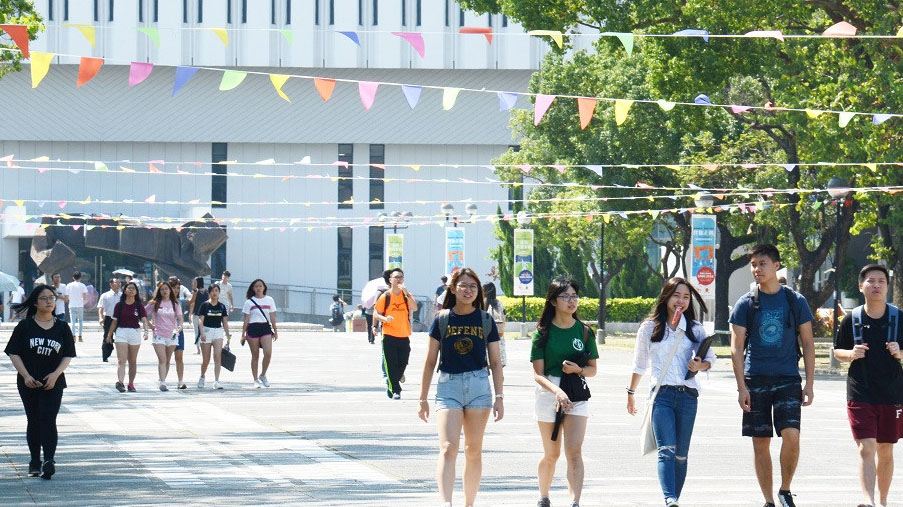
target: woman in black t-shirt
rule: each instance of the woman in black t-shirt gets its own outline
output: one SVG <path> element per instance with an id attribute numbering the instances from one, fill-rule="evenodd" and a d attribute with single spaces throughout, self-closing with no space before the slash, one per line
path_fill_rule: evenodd
<path id="1" fill-rule="evenodd" d="M 201 373 L 198 383 L 198 389 L 205 387 L 205 374 L 211 358 L 211 349 L 213 353 L 215 380 L 213 389 L 223 389 L 220 379 L 222 351 L 224 344 L 224 337 L 231 341 L 228 324 L 228 312 L 226 306 L 218 299 L 221 291 L 219 284 L 212 284 L 208 292 L 210 298 L 199 306 L 198 314 L 201 319 L 200 334 L 200 342 L 202 349 L 202 356 Z"/>
<path id="2" fill-rule="evenodd" d="M 194 290 L 188 303 L 190 317 L 194 326 L 195 336 L 195 343 L 197 350 L 196 355 L 201 353 L 200 341 L 201 333 L 200 328 L 201 324 L 199 312 L 201 305 L 209 299 L 209 293 L 204 287 L 204 281 L 203 277 L 197 277 L 193 280 Z"/>
<path id="3" fill-rule="evenodd" d="M 55 472 L 54 457 L 58 439 L 56 420 L 66 382 L 63 372 L 76 354 L 72 332 L 65 322 L 55 319 L 53 314 L 56 298 L 54 287 L 42 284 L 36 286 L 24 302 L 13 307 L 16 312 L 26 311 L 26 317 L 15 328 L 5 350 L 17 372 L 17 387 L 25 409 L 27 420 L 27 440 L 31 457 L 29 465 L 29 475 L 50 479 Z M 41 461 L 42 447 L 44 456 Z"/>

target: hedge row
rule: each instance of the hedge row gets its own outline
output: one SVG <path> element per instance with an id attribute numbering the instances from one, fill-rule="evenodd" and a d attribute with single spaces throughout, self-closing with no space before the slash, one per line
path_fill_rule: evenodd
<path id="1" fill-rule="evenodd" d="M 607 322 L 640 322 L 647 316 L 655 305 L 656 298 L 618 298 L 606 300 Z M 508 321 L 522 321 L 522 297 L 499 297 L 500 301 L 504 304 Z M 538 321 L 544 306 L 545 299 L 538 297 L 526 297 L 526 319 L 529 323 Z M 595 320 L 598 308 L 598 299 L 584 298 L 579 301 L 578 314 L 582 320 Z"/>

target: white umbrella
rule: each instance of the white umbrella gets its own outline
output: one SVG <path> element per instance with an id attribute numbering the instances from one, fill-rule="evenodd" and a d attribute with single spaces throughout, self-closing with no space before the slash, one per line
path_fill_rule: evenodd
<path id="1" fill-rule="evenodd" d="M 382 277 L 371 280 L 363 287 L 361 296 L 363 308 L 368 308 L 372 306 L 376 303 L 376 300 L 380 294 L 380 291 L 388 289 L 388 285 Z"/>
<path id="2" fill-rule="evenodd" d="M 120 268 L 114 271 L 111 273 L 116 274 L 120 274 L 124 276 L 127 276 L 134 277 L 134 272 L 130 270 L 124 268 Z"/>
<path id="3" fill-rule="evenodd" d="M 0 272 L 0 292 L 13 292 L 17 290 L 19 286 L 19 281 L 16 277 Z"/>

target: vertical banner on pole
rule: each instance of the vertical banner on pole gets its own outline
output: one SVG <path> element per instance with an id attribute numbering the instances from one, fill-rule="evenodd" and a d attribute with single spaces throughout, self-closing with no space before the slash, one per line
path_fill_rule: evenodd
<path id="1" fill-rule="evenodd" d="M 446 257 L 445 261 L 446 269 L 446 273 L 450 275 L 455 273 L 456 271 L 465 267 L 465 259 L 464 255 L 465 241 L 464 228 L 450 228 L 446 227 Z"/>
<path id="2" fill-rule="evenodd" d="M 534 268 L 533 264 L 534 236 L 533 230 L 529 229 L 515 229 L 513 238 L 514 244 L 514 264 L 513 271 L 514 277 L 513 296 L 534 296 Z"/>
<path id="3" fill-rule="evenodd" d="M 388 234 L 386 240 L 386 269 L 403 269 L 403 235 L 399 234 Z"/>
<path id="4" fill-rule="evenodd" d="M 703 298 L 710 299 L 715 297 L 715 275 L 716 219 L 715 215 L 693 215 L 691 223 L 691 246 L 692 250 L 691 277 L 690 281 Z"/>

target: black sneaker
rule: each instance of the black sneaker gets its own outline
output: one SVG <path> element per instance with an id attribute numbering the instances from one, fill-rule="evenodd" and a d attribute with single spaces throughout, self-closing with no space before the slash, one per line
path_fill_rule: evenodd
<path id="1" fill-rule="evenodd" d="M 28 473 L 29 477 L 38 477 L 41 472 L 41 461 L 30 461 L 29 464 L 29 469 Z"/>
<path id="2" fill-rule="evenodd" d="M 766 502 L 763 507 L 776 507 L 774 503 Z"/>
<path id="3" fill-rule="evenodd" d="M 124 384 L 121 382 L 116 382 L 115 386 L 117 390 L 121 393 L 126 392 L 126 388 Z"/>
<path id="4" fill-rule="evenodd" d="M 537 507 L 551 507 L 551 503 L 549 498 L 547 497 L 541 497 L 537 503 Z"/>
<path id="5" fill-rule="evenodd" d="M 781 490 L 778 495 L 778 499 L 781 507 L 796 507 L 793 498 L 794 495 L 788 490 Z"/>
<path id="6" fill-rule="evenodd" d="M 50 460 L 51 461 L 44 461 L 41 469 L 41 473 L 40 477 L 46 480 L 50 480 L 53 475 L 54 475 L 55 471 L 55 465 L 54 461 Z"/>

